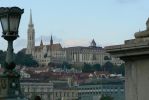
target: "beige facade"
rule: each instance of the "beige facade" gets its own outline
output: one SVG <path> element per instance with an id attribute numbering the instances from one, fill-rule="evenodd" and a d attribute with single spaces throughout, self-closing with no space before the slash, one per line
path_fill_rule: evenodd
<path id="1" fill-rule="evenodd" d="M 34 100 L 35 96 L 39 96 L 43 99 L 41 100 L 52 100 L 53 96 L 52 97 L 53 88 L 53 84 L 51 83 L 44 83 L 36 82 L 38 83 L 34 82 L 23 82 L 22 84 L 21 82 L 21 87 L 22 91 L 26 98 L 27 97 L 29 99 Z"/>
<path id="2" fill-rule="evenodd" d="M 54 83 L 50 82 L 49 83 L 47 82 L 43 83 L 45 82 L 40 83 L 42 82 L 22 82 L 21 84 L 21 88 L 23 93 L 25 96 L 26 97 L 31 100 L 35 100 L 34 99 L 36 96 L 40 96 L 42 100 L 74 100 L 78 99 L 78 92 L 77 88 L 74 88 L 68 87 L 67 88 L 65 87 L 69 85 L 67 84 L 62 84 L 66 86 L 61 86 L 61 82 L 60 85 L 61 87 L 54 86 Z M 66 88 L 63 88 L 64 87 Z"/>
<path id="3" fill-rule="evenodd" d="M 81 65 L 85 63 L 90 64 L 98 64 L 102 65 L 109 61 L 110 62 L 115 63 L 113 64 L 119 65 L 123 63 L 123 61 L 118 58 L 110 57 L 112 56 L 103 49 L 105 48 L 99 47 L 96 46 L 96 42 L 93 40 L 95 39 L 93 39 L 89 47 L 83 47 L 77 46 L 79 47 L 73 47 L 65 48 L 66 52 L 67 61 L 72 64 Z"/>
<path id="4" fill-rule="evenodd" d="M 61 46 L 60 44 L 51 44 L 49 45 L 45 45 L 35 46 L 34 48 L 34 52 L 32 54 L 33 58 L 35 58 L 38 62 L 39 64 L 44 65 L 49 65 L 47 64 L 51 62 L 56 63 L 63 63 L 63 61 L 64 61 L 66 57 L 65 56 L 65 52 Z"/>
<path id="5" fill-rule="evenodd" d="M 53 100 L 77 100 L 78 98 L 78 90 L 77 89 L 69 88 L 67 89 L 54 89 L 53 96 Z"/>
<path id="6" fill-rule="evenodd" d="M 123 62 L 117 58 L 115 58 L 111 57 L 109 53 L 105 53 L 107 52 L 102 47 L 98 47 L 97 48 L 96 43 L 94 40 L 94 38 L 88 47 L 74 47 L 62 48 L 61 44 L 60 43 L 56 44 L 53 43 L 52 35 L 51 38 L 50 43 L 46 45 L 44 45 L 42 39 L 39 46 L 35 46 L 35 31 L 34 26 L 32 20 L 32 14 L 30 14 L 30 19 L 28 27 L 27 46 L 26 50 L 26 54 L 31 54 L 36 61 L 41 65 L 48 65 L 50 62 L 55 63 L 61 63 L 61 64 L 66 61 L 67 62 L 71 64 L 80 65 L 85 64 L 83 63 L 94 64 L 98 64 L 102 65 L 108 61 L 109 61 L 117 65 L 122 64 Z M 110 59 L 105 59 L 105 58 L 109 58 Z"/>
<path id="7" fill-rule="evenodd" d="M 76 64 L 82 64 L 86 63 L 91 64 L 96 64 L 98 63 L 102 65 L 104 62 L 104 58 L 105 56 L 109 56 L 102 48 L 98 47 L 94 48 L 90 47 L 69 47 L 71 48 L 66 48 L 67 56 L 67 61 L 68 59 L 69 63 Z"/>

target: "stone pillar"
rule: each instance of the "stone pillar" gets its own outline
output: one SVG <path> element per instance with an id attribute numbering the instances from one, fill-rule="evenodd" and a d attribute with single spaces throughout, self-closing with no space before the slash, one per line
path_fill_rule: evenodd
<path id="1" fill-rule="evenodd" d="M 147 29 L 144 31 L 136 32 L 135 35 L 135 39 L 125 41 L 125 43 L 121 45 L 109 46 L 105 48 L 109 54 L 110 53 L 112 56 L 117 57 L 118 57 L 125 61 L 125 99 L 128 100 L 148 100 L 149 98 L 149 30 Z"/>
<path id="2" fill-rule="evenodd" d="M 2 75 L 4 76 L 0 76 L 0 100 L 17 100 L 15 99 L 20 100 L 24 100 L 26 99 L 22 99 L 20 98 L 24 98 L 21 92 L 20 87 L 19 81 L 20 81 L 18 76 L 14 76 L 13 74 L 9 76 L 10 77 L 6 76 Z"/>

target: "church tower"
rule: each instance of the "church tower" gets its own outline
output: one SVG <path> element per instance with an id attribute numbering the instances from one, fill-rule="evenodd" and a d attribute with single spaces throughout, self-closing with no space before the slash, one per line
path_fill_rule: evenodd
<path id="1" fill-rule="evenodd" d="M 35 42 L 35 34 L 34 25 L 32 21 L 32 13 L 30 9 L 30 18 L 28 26 L 27 37 L 28 41 L 27 39 L 27 52 L 25 53 L 29 54 L 32 54 L 34 52 Z"/>
<path id="2" fill-rule="evenodd" d="M 50 45 L 53 45 L 53 39 L 51 34 Z"/>

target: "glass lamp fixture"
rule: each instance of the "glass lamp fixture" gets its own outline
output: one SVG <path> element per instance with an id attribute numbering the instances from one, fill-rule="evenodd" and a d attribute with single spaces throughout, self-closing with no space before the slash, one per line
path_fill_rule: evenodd
<path id="1" fill-rule="evenodd" d="M 24 10 L 17 7 L 1 7 L 0 10 L 0 19 L 3 33 L 2 37 L 4 37 L 4 38 L 9 36 L 16 37 L 17 39 L 18 35 L 18 30 L 21 17 L 21 16 L 24 12 Z"/>

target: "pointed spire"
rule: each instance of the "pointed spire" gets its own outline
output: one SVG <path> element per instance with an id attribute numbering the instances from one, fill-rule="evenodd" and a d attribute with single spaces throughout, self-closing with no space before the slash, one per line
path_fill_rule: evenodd
<path id="1" fill-rule="evenodd" d="M 33 26 L 32 15 L 32 10 L 30 8 L 30 15 L 29 26 Z"/>
<path id="2" fill-rule="evenodd" d="M 51 34 L 50 46 L 51 45 L 53 45 L 53 39 Z"/>
<path id="3" fill-rule="evenodd" d="M 40 46 L 43 46 L 42 36 L 41 39 Z"/>

